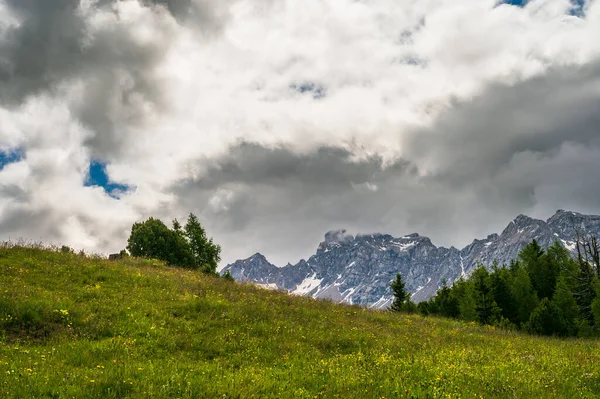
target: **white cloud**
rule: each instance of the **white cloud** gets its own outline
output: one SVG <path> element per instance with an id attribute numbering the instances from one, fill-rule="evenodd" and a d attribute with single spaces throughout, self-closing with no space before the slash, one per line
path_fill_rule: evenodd
<path id="1" fill-rule="evenodd" d="M 413 134 L 435 127 L 439 118 L 463 103 L 474 101 L 498 85 L 516 87 L 537 76 L 544 77 L 558 68 L 575 69 L 596 63 L 600 54 L 600 1 L 587 1 L 584 18 L 570 16 L 568 0 L 532 0 L 523 8 L 499 4 L 494 0 L 275 1 L 255 0 L 205 1 L 162 1 L 163 7 L 135 0 L 68 2 L 59 7 L 42 0 L 21 3 L 16 0 L 0 0 L 0 100 L 0 148 L 24 148 L 26 159 L 0 170 L 0 238 L 23 234 L 103 252 L 122 249 L 131 222 L 151 215 L 181 218 L 192 210 L 184 206 L 195 201 L 182 197 L 177 188 L 208 178 L 212 165 L 243 140 L 274 149 L 282 147 L 299 157 L 329 146 L 346 149 L 354 162 L 377 157 L 387 166 L 401 159 L 411 160 L 417 172 L 406 181 L 403 203 L 416 209 L 437 206 L 435 201 L 421 199 L 420 178 L 453 169 L 463 160 L 470 171 L 473 167 L 466 158 L 457 158 L 449 146 L 414 147 Z M 198 197 L 195 210 L 209 209 L 215 215 L 230 213 L 251 194 L 244 181 L 214 186 L 208 195 Z M 119 200 L 83 184 L 91 157 L 108 162 L 108 172 L 113 181 L 137 187 Z M 387 217 L 401 227 L 416 226 L 405 216 L 411 212 L 389 206 L 371 222 L 333 215 L 332 220 L 360 230 L 390 227 Z M 386 182 L 350 181 L 356 196 L 398 195 L 397 191 L 385 189 Z M 507 149 L 530 133 L 541 122 L 523 117 L 521 132 L 496 140 Z M 269 234 L 257 232 L 248 246 L 262 246 Z M 220 229 L 227 261 L 228 257 L 228 228 Z M 299 208 L 285 211 L 296 216 L 294 223 L 301 227 Z M 247 221 L 247 229 L 260 229 L 260 216 L 253 222 Z M 33 216 L 17 221 L 9 215 L 25 213 Z M 206 223 L 218 230 L 219 221 L 206 219 Z M 480 148 L 490 149 L 484 138 Z M 48 218 L 37 226 L 34 219 Z M 263 206 L 275 206 L 262 198 Z M 438 139 L 447 133 L 435 131 Z"/>

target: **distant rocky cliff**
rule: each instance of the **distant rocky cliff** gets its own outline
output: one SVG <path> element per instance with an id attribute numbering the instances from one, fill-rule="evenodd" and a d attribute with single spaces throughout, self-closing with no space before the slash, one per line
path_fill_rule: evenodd
<path id="1" fill-rule="evenodd" d="M 292 293 L 383 309 L 391 304 L 392 296 L 389 286 L 397 273 L 401 273 L 414 301 L 419 302 L 433 296 L 445 278 L 450 284 L 462 275 L 467 275 L 480 263 L 489 267 L 495 259 L 499 264 L 507 264 L 517 257 L 519 251 L 534 238 L 545 248 L 558 241 L 569 250 L 574 251 L 577 232 L 600 236 L 600 217 L 560 210 L 545 222 L 522 215 L 513 220 L 500 235 L 493 234 L 484 239 L 474 241 L 464 249 L 437 247 L 427 238 L 415 233 L 399 237 L 384 234 L 350 235 L 343 230 L 328 232 L 314 255 L 307 260 L 280 268 L 268 262 L 260 253 L 226 266 L 223 271 L 228 270 L 236 280 L 253 282 L 269 288 L 285 290 Z"/>

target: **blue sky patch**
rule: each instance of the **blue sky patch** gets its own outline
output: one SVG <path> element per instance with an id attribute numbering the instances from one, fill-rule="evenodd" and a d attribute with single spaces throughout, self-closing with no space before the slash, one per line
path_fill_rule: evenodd
<path id="1" fill-rule="evenodd" d="M 571 15 L 579 17 L 584 17 L 585 15 L 584 7 L 585 3 L 585 0 L 570 0 L 572 7 L 569 13 Z"/>
<path id="2" fill-rule="evenodd" d="M 6 151 L 0 150 L 0 170 L 2 170 L 6 165 L 14 163 L 21 161 L 24 157 L 24 153 L 23 149 L 17 148 L 19 149 L 14 149 Z"/>
<path id="3" fill-rule="evenodd" d="M 584 10 L 585 0 L 570 0 L 571 6 L 572 6 L 569 12 L 569 15 L 583 17 L 585 13 Z M 514 6 L 523 7 L 530 1 L 528 0 L 505 0 L 501 3 L 509 4 Z"/>
<path id="4" fill-rule="evenodd" d="M 117 184 L 110 182 L 109 178 L 106 172 L 106 163 L 101 162 L 97 161 L 91 161 L 89 168 L 88 177 L 84 185 L 87 187 L 95 186 L 102 187 L 108 195 L 114 198 L 118 198 L 120 193 L 124 192 L 130 189 L 130 187 L 126 185 Z"/>
<path id="5" fill-rule="evenodd" d="M 326 96 L 326 89 L 320 85 L 316 84 L 312 82 L 305 82 L 301 83 L 296 83 L 291 85 L 291 88 L 299 92 L 305 94 L 303 93 L 311 94 L 314 99 L 318 99 L 322 98 Z"/>
<path id="6" fill-rule="evenodd" d="M 528 0 L 505 0 L 504 3 L 507 4 L 508 4 L 521 7 L 525 6 L 527 4 Z"/>

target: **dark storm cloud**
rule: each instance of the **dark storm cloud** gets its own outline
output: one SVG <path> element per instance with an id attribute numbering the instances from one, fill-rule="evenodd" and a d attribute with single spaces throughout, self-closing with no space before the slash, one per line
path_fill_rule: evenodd
<path id="1" fill-rule="evenodd" d="M 381 231 L 400 235 L 416 231 L 431 237 L 436 244 L 460 246 L 493 232 L 499 232 L 512 218 L 521 213 L 544 218 L 560 208 L 600 214 L 600 206 L 595 199 L 600 196 L 600 115 L 600 67 L 556 70 L 513 87 L 496 85 L 470 101 L 453 104 L 429 129 L 413 132 L 405 142 L 406 159 L 387 166 L 377 157 L 355 162 L 348 150 L 331 147 L 300 155 L 284 148 L 268 149 L 255 144 L 243 144 L 232 148 L 226 156 L 215 160 L 203 178 L 177 185 L 176 192 L 184 209 L 197 209 L 208 220 L 217 221 L 211 227 L 222 240 L 234 239 L 237 257 L 247 256 L 257 250 L 265 251 L 278 263 L 296 260 L 311 253 L 326 230 L 344 227 L 363 232 Z"/>
<path id="2" fill-rule="evenodd" d="M 179 22 L 193 27 L 206 34 L 212 35 L 220 32 L 229 20 L 229 17 L 227 5 L 231 3 L 231 0 L 223 0 L 216 2 L 212 0 L 152 0 L 145 3 L 164 5 Z"/>
<path id="3" fill-rule="evenodd" d="M 227 156 L 216 160 L 205 175 L 200 180 L 188 180 L 174 187 L 175 194 L 180 200 L 180 208 L 193 210 L 203 215 L 213 231 L 220 231 L 220 239 L 231 240 L 234 234 L 244 235 L 251 231 L 252 240 L 234 239 L 237 243 L 231 256 L 241 256 L 247 251 L 272 248 L 275 244 L 287 249 L 288 260 L 307 255 L 306 248 L 314 248 L 327 230 L 342 227 L 359 229 L 368 231 L 381 223 L 382 214 L 389 208 L 389 190 L 393 179 L 401 180 L 415 173 L 412 167 L 401 160 L 385 169 L 379 156 L 354 161 L 349 150 L 327 146 L 308 154 L 299 154 L 284 148 L 266 148 L 256 144 L 245 143 L 231 148 Z M 390 187 L 379 187 L 380 183 L 390 184 Z M 276 257 L 276 261 L 283 262 L 285 257 Z"/>
<path id="4" fill-rule="evenodd" d="M 487 89 L 483 94 L 468 102 L 456 104 L 442 115 L 430 129 L 409 135 L 406 141 L 411 161 L 420 164 L 431 162 L 435 164 L 434 171 L 427 176 L 427 180 L 459 190 L 471 191 L 491 208 L 504 209 L 508 212 L 519 213 L 526 209 L 541 216 L 559 208 L 576 208 L 581 211 L 600 212 L 600 207 L 593 198 L 600 198 L 600 180 L 595 172 L 600 164 L 600 63 L 580 68 L 557 68 L 544 75 L 511 87 L 497 85 Z"/>
<path id="5" fill-rule="evenodd" d="M 364 160 L 353 160 L 351 152 L 346 149 L 331 147 L 322 147 L 309 154 L 297 154 L 283 147 L 275 148 L 266 148 L 254 143 L 243 143 L 231 148 L 229 153 L 226 157 L 217 160 L 216 164 L 210 167 L 206 178 L 198 182 L 199 187 L 206 188 L 214 187 L 224 183 L 230 183 L 241 182 L 251 184 L 278 184 L 296 180 L 320 189 L 324 188 L 339 189 L 351 189 L 352 185 L 365 183 L 378 178 L 383 169 L 381 158 L 376 156 L 370 157 Z M 396 163 L 394 169 L 400 169 L 402 163 Z"/>
<path id="6" fill-rule="evenodd" d="M 531 79 L 515 86 L 492 86 L 471 101 L 455 104 L 440 116 L 430 129 L 419 131 L 407 136 L 406 144 L 410 149 L 411 159 L 434 160 L 438 167 L 437 178 L 452 185 L 470 183 L 474 177 L 491 177 L 509 164 L 515 155 L 525 152 L 551 155 L 557 153 L 565 142 L 597 147 L 600 143 L 600 63 L 586 67 L 554 69 L 540 77 Z"/>

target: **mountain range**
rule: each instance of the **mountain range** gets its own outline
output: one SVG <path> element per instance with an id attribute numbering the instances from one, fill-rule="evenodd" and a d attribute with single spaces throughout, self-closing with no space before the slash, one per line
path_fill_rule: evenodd
<path id="1" fill-rule="evenodd" d="M 282 290 L 295 294 L 376 308 L 388 308 L 393 298 L 390 285 L 397 273 L 401 273 L 413 301 L 418 302 L 426 300 L 435 294 L 445 279 L 449 285 L 462 276 L 468 276 L 480 263 L 490 268 L 495 260 L 499 264 L 509 264 L 511 260 L 516 259 L 520 250 L 535 238 L 542 247 L 547 247 L 558 241 L 573 254 L 578 234 L 600 236 L 600 216 L 582 214 L 563 210 L 559 210 L 546 221 L 520 215 L 510 222 L 501 234 L 492 234 L 483 239 L 476 239 L 463 249 L 436 247 L 430 239 L 415 233 L 397 237 L 386 234 L 350 235 L 344 230 L 328 231 L 314 254 L 307 260 L 281 267 L 274 266 L 260 253 L 228 265 L 221 272 L 229 271 L 235 280 L 255 283 L 267 288 Z"/>

